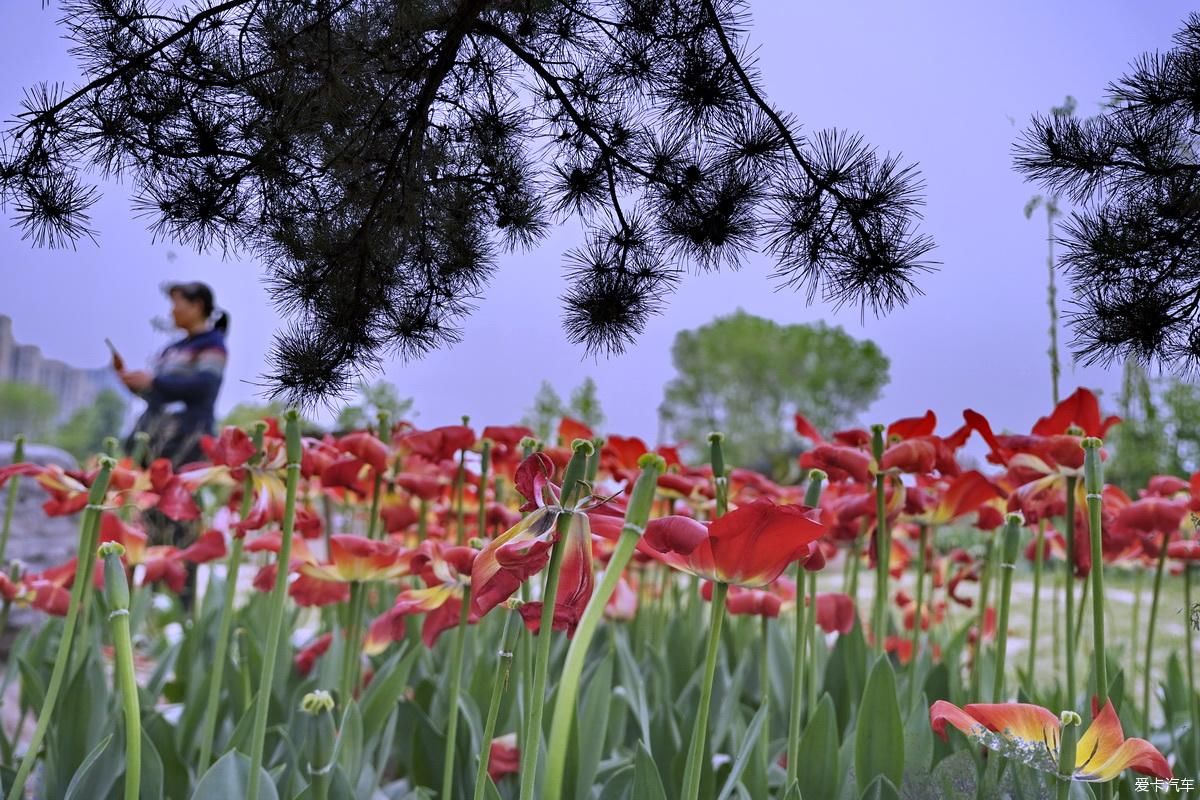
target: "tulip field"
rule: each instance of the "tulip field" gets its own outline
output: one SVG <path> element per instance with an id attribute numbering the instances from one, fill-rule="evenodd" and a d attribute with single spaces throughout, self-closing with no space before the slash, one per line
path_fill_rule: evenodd
<path id="1" fill-rule="evenodd" d="M 1105 437 L 1120 420 L 1102 417 L 1095 395 L 1081 388 L 1019 433 L 994 432 L 982 406 L 948 422 L 929 413 L 865 429 L 821 431 L 797 415 L 802 483 L 787 486 L 726 461 L 720 433 L 691 448 L 708 456 L 695 464 L 674 447 L 594 431 L 565 417 L 554 441 L 538 441 L 527 427 L 460 424 L 424 429 L 382 418 L 372 429 L 304 437 L 296 413 L 205 439 L 206 461 L 179 466 L 109 452 L 73 471 L 21 461 L 0 468 L 2 619 L 19 607 L 41 612 L 9 645 L 2 675 L 5 726 L 0 734 L 0 786 L 6 798 L 455 800 L 857 800 L 861 798 L 1131 798 L 1200 793 L 1200 704 L 1195 673 L 1200 633 L 1200 476 L 1156 476 L 1133 497 L 1105 482 Z M 35 574 L 4 558 L 19 482 L 34 482 L 45 491 L 45 514 L 78 520 L 77 557 Z M 162 530 L 189 530 L 187 538 L 163 544 Z"/>

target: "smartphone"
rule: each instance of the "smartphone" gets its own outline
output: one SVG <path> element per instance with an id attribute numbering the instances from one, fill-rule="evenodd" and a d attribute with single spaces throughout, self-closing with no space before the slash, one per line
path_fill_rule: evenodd
<path id="1" fill-rule="evenodd" d="M 104 341 L 111 353 L 112 357 L 112 365 L 115 370 L 120 371 L 124 371 L 124 363 L 123 359 L 109 338 L 105 338 Z"/>

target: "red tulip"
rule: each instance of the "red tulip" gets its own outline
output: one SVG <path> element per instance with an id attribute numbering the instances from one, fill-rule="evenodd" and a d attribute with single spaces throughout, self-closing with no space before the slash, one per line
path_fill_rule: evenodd
<path id="1" fill-rule="evenodd" d="M 296 671 L 301 677 L 306 677 L 310 674 L 317 659 L 328 651 L 333 639 L 332 633 L 327 633 L 318 637 L 311 643 L 298 652 L 294 660 Z"/>
<path id="2" fill-rule="evenodd" d="M 520 751 L 517 744 L 517 733 L 510 733 L 495 739 L 491 742 L 489 750 L 488 773 L 493 782 L 497 782 L 504 776 L 518 773 L 520 768 Z"/>
<path id="3" fill-rule="evenodd" d="M 333 535 L 329 541 L 329 564 L 304 563 L 299 567 L 301 573 L 319 580 L 347 583 L 386 580 L 402 576 L 409 573 L 409 561 L 394 543 L 369 539 L 354 535 Z"/>
<path id="4" fill-rule="evenodd" d="M 652 520 L 639 544 L 643 552 L 677 569 L 715 581 L 751 587 L 765 586 L 775 580 L 788 565 L 809 555 L 813 544 L 825 531 L 825 527 L 809 518 L 810 508 L 797 505 L 776 505 L 764 498 L 740 507 L 707 524 L 676 516 Z"/>
<path id="5" fill-rule="evenodd" d="M 1044 772 L 1058 773 L 1061 720 L 1046 708 L 1026 703 L 969 704 L 961 708 L 940 699 L 930 708 L 930 721 L 934 732 L 945 740 L 947 724 L 952 725 L 977 743 L 1002 754 L 1021 753 L 1022 763 Z M 1173 775 L 1165 757 L 1149 742 L 1135 738 L 1126 739 L 1110 700 L 1081 737 L 1076 746 L 1076 760 L 1072 780 L 1084 782 L 1105 782 L 1116 779 L 1126 768 L 1167 781 Z"/>

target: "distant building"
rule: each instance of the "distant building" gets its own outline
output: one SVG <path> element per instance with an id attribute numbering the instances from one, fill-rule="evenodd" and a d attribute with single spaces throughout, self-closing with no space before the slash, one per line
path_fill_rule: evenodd
<path id="1" fill-rule="evenodd" d="M 113 371 L 107 368 L 80 369 L 58 360 L 43 358 L 38 346 L 18 343 L 13 334 L 11 318 L 0 314 L 0 380 L 24 383 L 40 386 L 54 395 L 58 401 L 58 422 L 63 422 L 79 409 L 90 405 L 104 388 L 123 393 L 123 387 Z"/>

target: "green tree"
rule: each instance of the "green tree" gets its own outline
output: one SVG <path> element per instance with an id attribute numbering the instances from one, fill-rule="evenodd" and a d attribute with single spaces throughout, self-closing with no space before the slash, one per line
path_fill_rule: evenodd
<path id="1" fill-rule="evenodd" d="M 1139 364 L 1131 360 L 1126 362 L 1122 390 L 1118 398 L 1119 413 L 1123 421 L 1114 429 L 1110 439 L 1114 453 L 1105 470 L 1107 479 L 1133 496 L 1155 474 L 1170 474 L 1185 477 L 1200 468 L 1200 387 L 1174 377 L 1151 379 Z"/>
<path id="2" fill-rule="evenodd" d="M 543 441 L 548 441 L 558 420 L 566 413 L 566 407 L 561 397 L 549 381 L 543 379 L 534 398 L 532 407 L 528 410 L 522 420 L 522 424 L 532 429 L 537 437 Z"/>
<path id="3" fill-rule="evenodd" d="M 245 428 L 261 420 L 269 418 L 281 418 L 286 409 L 283 404 L 275 402 L 263 404 L 245 402 L 236 404 L 219 422 L 218 427 L 222 428 L 229 426 Z"/>
<path id="4" fill-rule="evenodd" d="M 0 439 L 11 439 L 18 434 L 23 434 L 32 440 L 44 438 L 50 434 L 57 411 L 57 401 L 53 394 L 41 387 L 18 382 L 0 382 Z"/>
<path id="5" fill-rule="evenodd" d="M 549 381 L 543 379 L 530 407 L 520 423 L 532 429 L 537 437 L 544 441 L 549 441 L 554 436 L 557 424 L 562 417 L 569 416 L 589 426 L 598 433 L 606 418 L 599 401 L 596 382 L 589 376 L 570 393 L 570 403 L 564 401 Z"/>
<path id="6" fill-rule="evenodd" d="M 120 436 L 124 423 L 126 404 L 122 397 L 112 389 L 105 389 L 98 394 L 91 405 L 76 410 L 55 435 L 55 443 L 82 462 L 91 456 L 102 451 L 105 438 L 111 436 Z"/>
<path id="7" fill-rule="evenodd" d="M 568 413 L 573 417 L 596 431 L 604 424 L 605 417 L 597 395 L 597 386 L 594 380 L 589 376 L 577 387 L 571 393 Z"/>
<path id="8" fill-rule="evenodd" d="M 386 413 L 391 421 L 398 421 L 408 414 L 414 404 L 412 398 L 401 398 L 396 386 L 389 382 L 381 380 L 371 384 L 363 383 L 358 384 L 358 402 L 344 407 L 339 414 L 334 427 L 339 430 L 348 430 L 359 429 L 376 424 L 380 412 Z"/>
<path id="9" fill-rule="evenodd" d="M 888 360 L 873 342 L 854 339 L 839 328 L 821 323 L 782 325 L 740 310 L 694 330 L 677 333 L 671 354 L 677 374 L 665 387 L 665 396 L 659 410 L 664 435 L 686 446 L 696 456 L 703 456 L 709 431 L 724 431 L 726 457 L 731 465 L 755 468 L 783 478 L 800 446 L 793 427 L 793 416 L 798 410 L 824 431 L 844 425 L 876 399 L 888 379 Z"/>

